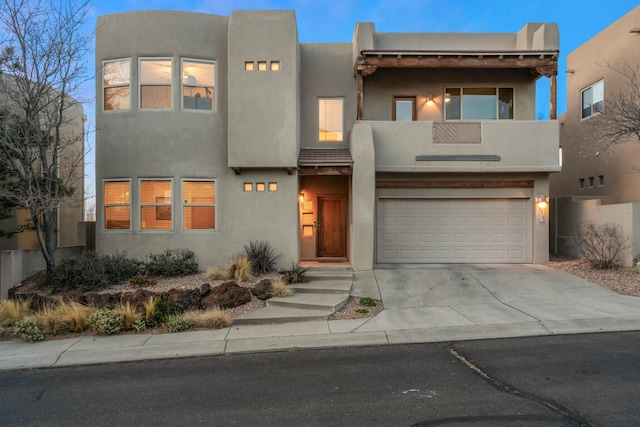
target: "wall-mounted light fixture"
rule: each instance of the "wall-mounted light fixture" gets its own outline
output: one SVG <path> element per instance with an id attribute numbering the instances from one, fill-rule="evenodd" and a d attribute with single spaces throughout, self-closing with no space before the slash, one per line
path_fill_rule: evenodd
<path id="1" fill-rule="evenodd" d="M 631 29 L 628 31 L 631 33 L 640 33 L 640 27 L 635 27 Z"/>
<path id="2" fill-rule="evenodd" d="M 568 74 L 572 74 L 575 73 L 575 69 L 566 69 L 566 73 Z"/>
<path id="3" fill-rule="evenodd" d="M 300 192 L 299 195 L 299 199 L 300 203 L 304 203 L 305 199 L 305 195 L 304 192 Z"/>
<path id="4" fill-rule="evenodd" d="M 430 106 L 435 104 L 433 103 L 435 103 L 433 94 L 428 94 L 426 97 L 426 104 Z"/>
<path id="5" fill-rule="evenodd" d="M 545 210 L 547 209 L 548 205 L 549 199 L 547 195 L 540 195 L 535 198 L 537 209 L 538 207 L 538 218 L 540 223 L 544 223 L 545 221 Z"/>

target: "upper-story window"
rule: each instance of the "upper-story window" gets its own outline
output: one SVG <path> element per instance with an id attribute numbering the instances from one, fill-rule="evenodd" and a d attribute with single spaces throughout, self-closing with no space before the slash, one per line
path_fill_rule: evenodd
<path id="1" fill-rule="evenodd" d="M 463 88 L 445 88 L 445 120 L 481 120 L 504 119 L 514 119 L 514 88 L 479 87 L 467 87 Z"/>
<path id="2" fill-rule="evenodd" d="M 416 100 L 416 96 L 399 96 L 395 95 L 397 96 L 393 96 L 393 100 L 392 121 L 414 121 L 417 119 Z"/>
<path id="3" fill-rule="evenodd" d="M 172 109 L 171 87 L 172 79 L 172 63 L 171 59 L 157 58 L 141 58 L 139 65 L 139 96 L 141 109 Z"/>
<path id="4" fill-rule="evenodd" d="M 130 70 L 130 59 L 120 59 L 116 60 L 103 61 L 103 105 L 104 111 L 115 110 L 130 110 L 130 83 L 131 79 Z"/>
<path id="5" fill-rule="evenodd" d="M 333 98 L 329 99 L 318 99 L 319 119 L 319 141 L 324 141 L 343 142 L 343 130 L 344 122 L 343 115 L 343 108 L 344 100 L 340 98 Z"/>
<path id="6" fill-rule="evenodd" d="M 601 80 L 596 83 L 582 90 L 581 95 L 582 110 L 581 117 L 583 120 L 604 110 L 604 81 Z"/>
<path id="7" fill-rule="evenodd" d="M 182 97 L 183 101 L 182 108 L 185 110 L 192 110 L 215 111 L 215 62 L 213 61 L 182 59 Z"/>

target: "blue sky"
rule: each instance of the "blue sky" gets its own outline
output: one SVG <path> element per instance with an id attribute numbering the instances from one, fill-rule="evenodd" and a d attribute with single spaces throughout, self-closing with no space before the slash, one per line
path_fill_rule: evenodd
<path id="1" fill-rule="evenodd" d="M 217 14 L 228 16 L 235 9 L 293 9 L 296 13 L 300 42 L 350 42 L 356 22 L 374 22 L 377 31 L 386 32 L 516 32 L 527 22 L 554 22 L 559 25 L 561 45 L 558 78 L 558 113 L 566 110 L 566 55 L 639 4 L 637 0 L 611 0 L 606 2 L 593 0 L 379 0 L 343 0 L 337 1 L 315 0 L 178 0 L 93 0 L 92 5 L 93 18 L 107 14 L 146 9 L 179 10 Z M 537 111 L 539 116 L 548 118 L 548 79 L 541 78 L 538 85 Z M 93 150 L 87 156 L 87 182 L 85 186 L 90 198 L 95 194 Z M 90 124 L 94 123 L 94 104 L 86 103 L 85 108 Z M 93 133 L 89 137 L 89 144 L 93 147 Z M 89 91 L 93 92 L 95 86 L 88 85 Z M 87 206 L 94 202 L 90 199 Z"/>

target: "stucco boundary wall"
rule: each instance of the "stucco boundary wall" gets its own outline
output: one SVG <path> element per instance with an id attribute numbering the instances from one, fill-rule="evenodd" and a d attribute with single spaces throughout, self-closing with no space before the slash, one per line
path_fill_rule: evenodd
<path id="1" fill-rule="evenodd" d="M 596 223 L 613 223 L 621 226 L 624 234 L 629 238 L 629 248 L 625 250 L 619 255 L 618 264 L 627 267 L 634 266 L 636 258 L 640 253 L 640 203 L 602 204 L 600 199 L 582 200 L 574 200 L 570 197 L 552 199 L 550 203 L 550 250 L 551 254 L 574 256 L 567 243 L 578 225 L 587 221 L 592 221 Z"/>
<path id="2" fill-rule="evenodd" d="M 46 264 L 40 249 L 31 249 L 27 250 L 14 250 L 0 251 L 0 300 L 7 299 L 9 289 L 13 288 L 29 277 L 37 273 L 46 269 Z M 84 246 L 72 246 L 70 247 L 62 247 L 56 249 L 55 254 L 57 262 L 64 259 L 79 253 L 85 250 Z"/>

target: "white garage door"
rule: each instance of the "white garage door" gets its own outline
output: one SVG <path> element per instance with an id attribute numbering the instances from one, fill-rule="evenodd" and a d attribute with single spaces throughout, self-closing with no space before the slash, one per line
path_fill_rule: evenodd
<path id="1" fill-rule="evenodd" d="M 531 213 L 530 199 L 379 199 L 377 219 L 377 263 L 531 263 L 530 223 Z"/>

